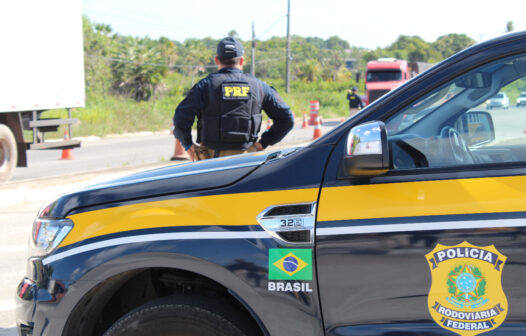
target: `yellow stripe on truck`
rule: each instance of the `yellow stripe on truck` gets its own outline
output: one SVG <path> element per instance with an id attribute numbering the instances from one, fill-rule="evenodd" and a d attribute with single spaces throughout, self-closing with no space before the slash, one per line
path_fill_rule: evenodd
<path id="1" fill-rule="evenodd" d="M 524 200 L 526 196 L 526 177 L 522 176 L 508 177 L 480 178 L 394 183 L 323 188 L 321 192 L 318 211 L 318 221 L 328 221 L 379 218 L 421 216 L 438 215 L 466 214 L 526 211 L 526 204 Z"/>
<path id="2" fill-rule="evenodd" d="M 74 227 L 61 244 L 60 247 L 66 246 L 87 239 L 110 234 L 134 230 L 165 227 L 226 225 L 227 226 L 250 225 L 257 225 L 256 216 L 266 208 L 272 205 L 315 202 L 319 193 L 317 188 L 303 189 L 217 195 L 175 199 L 133 204 L 97 210 L 72 215 L 68 217 L 74 222 Z"/>

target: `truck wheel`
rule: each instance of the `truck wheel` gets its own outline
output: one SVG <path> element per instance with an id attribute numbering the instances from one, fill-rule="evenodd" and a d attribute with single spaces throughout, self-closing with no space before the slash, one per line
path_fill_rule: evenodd
<path id="1" fill-rule="evenodd" d="M 170 297 L 159 299 L 141 306 L 123 316 L 106 331 L 103 336 L 186 336 L 214 335 L 219 336 L 244 336 L 249 334 L 242 331 L 243 321 L 234 321 L 239 314 L 222 304 L 200 297 Z"/>
<path id="2" fill-rule="evenodd" d="M 13 134 L 9 128 L 4 125 L 0 125 L 0 182 L 6 181 L 10 179 L 16 166 L 17 160 L 17 151 L 16 142 Z"/>

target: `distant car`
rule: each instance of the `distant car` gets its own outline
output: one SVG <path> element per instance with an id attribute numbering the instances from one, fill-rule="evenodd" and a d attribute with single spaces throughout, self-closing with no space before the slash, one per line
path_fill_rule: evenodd
<path id="1" fill-rule="evenodd" d="M 522 106 L 526 106 L 526 92 L 522 92 L 518 98 L 517 97 L 516 106 L 518 107 Z"/>
<path id="2" fill-rule="evenodd" d="M 505 92 L 500 92 L 496 94 L 496 95 L 489 99 L 487 106 L 488 109 L 497 108 L 503 108 L 507 109 L 509 106 L 509 99 Z"/>

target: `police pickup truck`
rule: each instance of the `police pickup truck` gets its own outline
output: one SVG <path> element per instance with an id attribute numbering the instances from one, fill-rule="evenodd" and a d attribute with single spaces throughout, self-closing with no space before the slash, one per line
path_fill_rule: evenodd
<path id="1" fill-rule="evenodd" d="M 499 92 L 505 92 L 513 99 L 526 89 L 526 31 L 481 43 L 462 51 L 396 89 L 306 147 L 275 152 L 250 154 L 183 164 L 137 174 L 67 194 L 42 206 L 34 223 L 26 276 L 17 289 L 17 325 L 21 335 L 305 335 L 413 336 L 472 335 L 526 335 L 526 108 L 486 110 L 485 102 Z"/>

